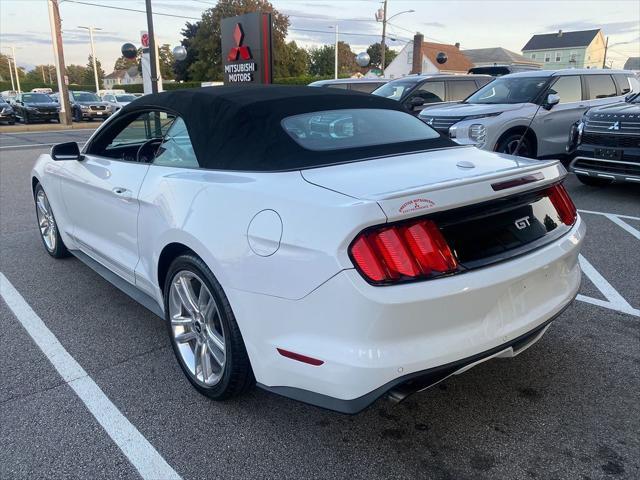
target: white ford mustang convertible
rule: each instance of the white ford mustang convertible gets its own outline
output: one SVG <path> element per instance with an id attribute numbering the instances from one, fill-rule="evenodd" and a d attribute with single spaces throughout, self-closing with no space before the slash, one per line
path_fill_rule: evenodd
<path id="1" fill-rule="evenodd" d="M 562 184 L 566 171 L 558 161 L 533 161 L 457 145 L 408 113 L 393 100 L 351 92 L 301 87 L 216 87 L 149 95 L 132 102 L 104 123 L 81 150 L 76 143 L 59 144 L 37 160 L 31 178 L 41 236 L 47 252 L 56 258 L 72 254 L 165 320 L 178 363 L 191 383 L 203 394 L 219 401 L 240 394 L 255 383 L 266 390 L 340 412 L 357 413 L 385 394 L 397 401 L 486 360 L 517 355 L 537 341 L 578 292 L 581 276 L 577 255 L 586 229 Z"/>

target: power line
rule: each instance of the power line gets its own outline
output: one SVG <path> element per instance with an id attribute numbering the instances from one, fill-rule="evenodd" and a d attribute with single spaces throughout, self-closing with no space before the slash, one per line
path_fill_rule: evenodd
<path id="1" fill-rule="evenodd" d="M 146 10 L 134 9 L 125 7 L 117 6 L 96 4 L 78 0 L 65 0 L 64 4 L 65 3 L 71 3 L 84 5 L 98 7 L 102 8 L 128 11 L 142 13 L 146 14 Z M 172 14 L 161 12 L 153 12 L 153 15 L 162 16 L 194 20 L 201 20 L 201 18 Z"/>

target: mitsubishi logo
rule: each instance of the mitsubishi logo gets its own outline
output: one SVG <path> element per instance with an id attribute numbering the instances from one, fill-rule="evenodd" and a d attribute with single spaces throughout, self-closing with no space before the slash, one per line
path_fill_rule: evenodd
<path id="1" fill-rule="evenodd" d="M 618 121 L 616 121 L 612 126 L 608 127 L 608 130 L 617 131 L 621 130 L 620 129 L 620 122 Z"/>
<path id="2" fill-rule="evenodd" d="M 227 61 L 237 61 L 239 56 L 243 60 L 248 60 L 252 58 L 250 52 L 249 47 L 241 45 L 245 36 L 240 23 L 237 23 L 233 33 L 234 40 L 236 46 L 231 48 L 228 54 Z"/>
<path id="3" fill-rule="evenodd" d="M 432 126 L 434 121 L 434 120 L 433 116 L 432 118 L 429 118 L 429 120 L 427 122 L 428 125 Z"/>

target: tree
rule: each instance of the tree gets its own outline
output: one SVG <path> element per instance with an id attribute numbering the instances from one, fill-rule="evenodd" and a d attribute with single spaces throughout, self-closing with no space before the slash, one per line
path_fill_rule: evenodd
<path id="1" fill-rule="evenodd" d="M 87 70 L 86 66 L 79 65 L 75 65 L 71 64 L 66 66 L 66 75 L 68 79 L 69 84 L 82 84 Z M 91 71 L 90 69 L 91 79 L 91 83 L 94 83 L 93 76 L 93 67 L 91 64 Z"/>
<path id="2" fill-rule="evenodd" d="M 10 58 L 6 55 L 0 53 L 0 81 L 5 81 L 10 82 L 11 80 L 10 73 L 9 62 L 11 62 Z M 13 64 L 11 64 L 11 72 L 13 68 Z"/>
<path id="3" fill-rule="evenodd" d="M 172 51 L 169 44 L 164 44 L 158 48 L 159 60 L 160 74 L 163 79 L 173 79 L 174 77 L 173 65 L 175 61 Z"/>
<path id="4" fill-rule="evenodd" d="M 309 54 L 303 47 L 298 47 L 295 41 L 290 42 L 285 44 L 281 52 L 281 56 L 279 59 L 281 63 L 278 72 L 278 77 L 294 77 L 307 74 L 309 70 L 310 58 Z"/>
<path id="5" fill-rule="evenodd" d="M 173 68 L 176 80 L 181 81 L 187 81 L 191 79 L 189 71 L 190 66 L 196 61 L 196 50 L 192 47 L 192 43 L 197 33 L 200 22 L 194 23 L 187 22 L 181 33 L 184 37 L 181 41 L 181 45 L 187 49 L 187 55 L 185 59 L 174 63 Z"/>
<path id="6" fill-rule="evenodd" d="M 37 65 L 32 70 L 28 72 L 26 76 L 26 80 L 36 82 L 47 84 L 56 84 L 56 71 L 54 65 Z M 44 73 L 44 82 L 43 79 L 43 71 Z"/>
<path id="7" fill-rule="evenodd" d="M 119 57 L 115 62 L 113 69 L 114 71 L 127 70 L 133 66 L 137 66 L 140 71 L 141 68 L 140 57 L 141 59 L 142 49 L 138 47 L 137 53 L 135 58 L 129 59 L 123 56 Z"/>
<path id="8" fill-rule="evenodd" d="M 95 82 L 93 63 L 92 55 L 89 55 L 88 59 L 88 63 L 85 69 L 84 74 L 82 78 L 82 84 L 88 85 L 96 83 Z M 102 69 L 100 61 L 96 59 L 96 67 L 98 74 L 98 82 L 99 86 L 103 86 L 103 81 L 105 74 L 104 70 Z"/>
<path id="9" fill-rule="evenodd" d="M 367 48 L 367 52 L 370 57 L 370 67 L 380 68 L 381 60 L 381 44 L 378 42 L 371 45 Z M 395 50 L 391 50 L 385 43 L 385 69 L 398 54 Z"/>
<path id="10" fill-rule="evenodd" d="M 335 45 L 325 45 L 318 48 L 312 48 L 309 53 L 310 57 L 310 74 L 318 76 L 329 76 L 335 73 Z M 355 60 L 355 55 L 348 44 L 339 40 L 338 45 L 338 75 L 350 75 L 359 69 Z"/>
<path id="11" fill-rule="evenodd" d="M 270 2 L 266 0 L 219 0 L 216 6 L 203 12 L 202 18 L 197 24 L 197 30 L 195 35 L 191 40 L 189 46 L 184 46 L 192 51 L 193 61 L 188 67 L 188 74 L 191 80 L 221 80 L 223 76 L 223 63 L 221 55 L 221 19 L 258 11 L 272 14 L 272 38 L 274 55 L 274 77 L 280 77 L 287 67 L 284 62 L 285 55 L 284 50 L 286 48 L 285 41 L 289 24 L 289 18 L 275 10 Z"/>

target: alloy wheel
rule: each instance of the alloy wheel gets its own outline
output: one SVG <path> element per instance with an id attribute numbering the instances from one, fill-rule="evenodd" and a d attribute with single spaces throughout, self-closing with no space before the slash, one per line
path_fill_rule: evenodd
<path id="1" fill-rule="evenodd" d="M 225 334 L 216 300 L 207 286 L 200 277 L 190 270 L 182 270 L 175 274 L 171 283 L 168 302 L 172 336 L 182 361 L 192 378 L 198 383 L 204 386 L 210 387 L 217 384 L 223 376 L 226 360 L 226 351 Z"/>
<path id="2" fill-rule="evenodd" d="M 38 222 L 41 234 L 46 247 L 51 252 L 55 251 L 56 247 L 57 227 L 51 209 L 49 202 L 44 190 L 40 189 L 37 193 L 36 198 L 36 202 Z"/>
<path id="3" fill-rule="evenodd" d="M 521 143 L 519 138 L 516 138 L 506 143 L 505 148 L 504 154 L 505 153 L 513 155 L 518 155 L 526 157 L 530 156 L 529 155 L 529 147 L 527 141 L 523 139 Z M 516 154 L 516 148 L 519 151 Z M 519 142 L 520 144 L 518 149 Z"/>

